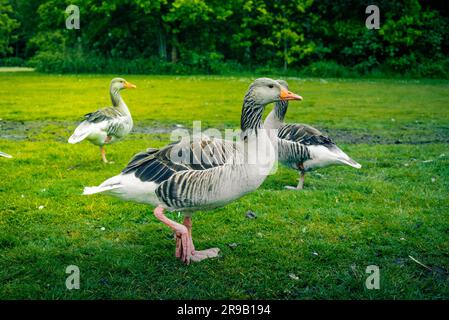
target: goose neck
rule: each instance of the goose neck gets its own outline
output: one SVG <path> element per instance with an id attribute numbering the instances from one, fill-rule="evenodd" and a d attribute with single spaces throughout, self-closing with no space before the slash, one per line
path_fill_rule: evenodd
<path id="1" fill-rule="evenodd" d="M 241 122 L 242 137 L 247 137 L 250 135 L 257 135 L 258 130 L 262 128 L 262 115 L 265 105 L 257 104 L 253 99 L 249 98 L 245 98 L 242 109 Z"/>
<path id="2" fill-rule="evenodd" d="M 268 115 L 265 120 L 264 123 L 264 128 L 269 129 L 279 129 L 283 124 L 283 123 L 276 114 L 276 110 L 274 108 Z"/>
<path id="3" fill-rule="evenodd" d="M 118 89 L 112 89 L 111 87 L 110 93 L 112 104 L 112 105 L 120 110 L 120 112 L 121 112 L 129 116 L 130 116 L 130 113 L 128 108 L 126 104 L 120 94 L 120 90 Z"/>
<path id="4" fill-rule="evenodd" d="M 278 101 L 275 103 L 274 114 L 279 121 L 283 122 L 288 108 L 288 101 Z"/>
<path id="5" fill-rule="evenodd" d="M 115 88 L 113 88 L 111 87 L 110 91 L 110 95 L 112 103 L 112 104 L 114 107 L 118 107 L 119 106 L 121 101 L 123 100 L 120 94 L 120 90 Z"/>

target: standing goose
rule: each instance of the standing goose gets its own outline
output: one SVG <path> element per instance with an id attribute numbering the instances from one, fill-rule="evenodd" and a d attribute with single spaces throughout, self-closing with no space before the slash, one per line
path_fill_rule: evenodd
<path id="1" fill-rule="evenodd" d="M 288 101 L 278 101 L 273 109 L 265 120 L 264 125 L 265 129 L 274 129 L 278 130 L 277 137 L 279 152 L 279 161 L 292 168 L 300 172 L 300 178 L 297 187 L 286 186 L 287 189 L 294 189 L 299 190 L 303 189 L 305 172 L 311 171 L 315 169 L 332 165 L 347 165 L 358 169 L 362 166 L 352 159 L 345 153 L 328 137 L 315 128 L 305 124 L 286 124 L 284 121 L 288 106 Z M 303 145 L 306 145 L 312 157 L 304 161 L 302 154 L 296 154 L 296 150 L 284 142 L 289 141 Z M 276 80 L 279 84 L 288 90 L 288 84 L 283 80 Z"/>
<path id="2" fill-rule="evenodd" d="M 3 152 L 0 151 L 0 155 L 1 157 L 12 158 L 12 156 Z"/>
<path id="3" fill-rule="evenodd" d="M 193 244 L 191 231 L 192 227 L 191 215 L 194 211 L 220 207 L 239 198 L 244 195 L 257 189 L 266 178 L 276 161 L 276 155 L 269 136 L 262 128 L 262 114 L 266 104 L 279 100 L 296 100 L 300 97 L 285 89 L 272 79 L 260 78 L 251 84 L 244 99 L 241 117 L 241 141 L 233 141 L 204 137 L 198 137 L 191 139 L 184 139 L 160 149 L 150 149 L 135 156 L 121 173 L 105 181 L 99 187 L 86 187 L 83 194 L 106 193 L 121 199 L 154 205 L 154 216 L 176 232 L 176 257 L 187 263 L 217 256 L 220 249 L 216 248 L 200 251 L 196 251 Z M 183 225 L 171 220 L 164 215 L 165 210 L 184 212 Z"/>
<path id="4" fill-rule="evenodd" d="M 85 120 L 77 127 L 67 142 L 74 144 L 86 139 L 96 145 L 100 146 L 101 155 L 103 162 L 108 163 L 105 150 L 104 145 L 111 144 L 121 139 L 131 131 L 133 126 L 133 121 L 129 110 L 120 94 L 120 90 L 128 88 L 136 88 L 136 86 L 121 78 L 113 78 L 110 84 L 110 95 L 112 103 L 111 107 L 104 108 L 92 113 L 89 113 L 84 116 Z"/>

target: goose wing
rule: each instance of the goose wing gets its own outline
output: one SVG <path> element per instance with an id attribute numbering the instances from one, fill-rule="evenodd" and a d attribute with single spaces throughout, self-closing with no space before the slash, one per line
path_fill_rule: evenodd
<path id="1" fill-rule="evenodd" d="M 112 107 L 106 107 L 108 108 L 103 108 L 91 113 L 88 113 L 84 115 L 85 121 L 92 123 L 96 123 L 113 120 L 113 119 L 121 116 L 121 114 L 116 108 Z"/>
<path id="2" fill-rule="evenodd" d="M 301 163 L 310 159 L 310 153 L 309 146 L 300 142 L 283 139 L 278 137 L 278 156 L 281 161 L 293 164 Z"/>
<path id="3" fill-rule="evenodd" d="M 77 127 L 72 135 L 69 139 L 69 143 L 76 143 L 81 141 L 88 137 L 91 133 L 99 128 L 107 133 L 108 136 L 114 136 L 118 131 L 122 129 L 126 121 L 126 117 L 120 113 L 120 111 L 113 107 L 106 107 L 108 108 L 99 109 L 98 111 L 84 115 L 85 120 Z"/>
<path id="4" fill-rule="evenodd" d="M 112 136 L 116 134 L 125 124 L 127 118 L 116 108 L 112 107 L 107 107 L 92 113 L 89 113 L 84 116 L 86 120 L 84 121 L 93 124 L 104 124 L 104 130 L 107 132 L 108 136 Z"/>
<path id="5" fill-rule="evenodd" d="M 183 140 L 171 144 L 161 149 L 157 149 L 151 148 L 134 156 L 127 166 L 122 172 L 123 174 L 132 173 L 142 181 L 161 183 L 168 179 L 177 172 L 184 171 L 198 171 L 210 169 L 215 167 L 222 166 L 232 159 L 236 152 L 236 144 L 230 141 L 218 139 L 213 139 L 206 137 L 192 141 Z"/>
<path id="6" fill-rule="evenodd" d="M 155 190 L 156 196 L 169 208 L 181 210 L 195 208 L 203 208 L 213 203 L 217 203 L 224 197 L 218 189 L 230 180 L 225 177 L 229 170 L 222 170 L 239 157 L 237 146 L 235 142 L 218 139 L 212 139 L 206 138 L 197 139 L 192 142 L 182 140 L 160 149 L 150 149 L 136 155 L 122 172 L 123 175 L 132 173 L 143 182 L 153 182 L 159 185 Z"/>
<path id="7" fill-rule="evenodd" d="M 345 153 L 328 137 L 315 128 L 304 124 L 289 124 L 282 126 L 278 133 L 279 143 L 279 158 L 283 161 L 287 162 L 291 164 L 303 163 L 304 161 L 314 159 L 314 166 L 326 166 L 332 164 L 342 164 L 354 167 L 360 169 L 361 165 L 352 159 Z M 301 144 L 307 147 L 307 153 L 302 153 L 298 146 L 294 144 Z M 293 142 L 293 144 L 289 144 L 289 142 Z"/>
<path id="8" fill-rule="evenodd" d="M 311 126 L 304 124 L 286 124 L 280 128 L 278 133 L 278 137 L 284 139 L 301 143 L 307 145 L 319 145 L 330 146 L 335 144 L 330 137 L 326 136 L 317 129 Z"/>

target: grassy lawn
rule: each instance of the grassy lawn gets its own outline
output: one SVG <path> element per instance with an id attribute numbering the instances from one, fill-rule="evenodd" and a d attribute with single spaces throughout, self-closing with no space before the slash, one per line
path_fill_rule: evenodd
<path id="1" fill-rule="evenodd" d="M 192 221 L 196 248 L 220 247 L 220 258 L 185 266 L 174 258 L 175 243 L 170 230 L 155 219 L 149 206 L 123 202 L 107 196 L 81 196 L 83 186 L 97 185 L 105 179 L 120 172 L 132 155 L 146 148 L 163 146 L 170 141 L 170 130 L 179 125 L 191 127 L 194 120 L 202 120 L 203 127 L 232 128 L 239 126 L 241 103 L 245 92 L 252 79 L 239 77 L 127 76 L 139 88 L 122 93 L 133 115 L 136 129 L 125 140 L 108 148 L 108 156 L 115 164 L 101 164 L 98 148 L 86 142 L 70 146 L 66 141 L 83 114 L 109 104 L 108 85 L 113 76 L 101 75 L 63 76 L 2 72 L 0 76 L 0 150 L 13 155 L 13 159 L 0 158 L 0 299 L 132 299 L 251 298 L 264 299 L 449 299 L 449 94 L 449 82 L 435 81 L 288 79 L 291 90 L 304 96 L 304 102 L 291 104 L 287 120 L 312 124 L 324 129 L 355 159 L 363 165 L 362 170 L 340 167 L 327 168 L 306 176 L 305 190 L 300 192 L 284 190 L 283 185 L 296 183 L 297 173 L 282 167 L 264 183 L 260 189 L 223 208 L 197 213 Z M 66 268 L 76 264 L 81 270 L 81 289 L 69 291 L 65 288 Z M 370 264 L 380 267 L 380 290 L 365 289 L 366 269 Z M 245 218 L 248 209 L 258 214 L 256 219 Z M 411 260 L 410 255 L 427 266 L 430 270 Z M 171 218 L 181 221 L 177 213 L 170 213 Z"/>

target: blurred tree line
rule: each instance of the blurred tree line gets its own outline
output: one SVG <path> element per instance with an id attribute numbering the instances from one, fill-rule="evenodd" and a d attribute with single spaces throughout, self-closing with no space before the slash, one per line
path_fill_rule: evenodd
<path id="1" fill-rule="evenodd" d="M 0 57 L 2 65 L 26 63 L 48 72 L 177 73 L 215 73 L 280 70 L 291 73 L 304 72 L 318 76 L 336 76 L 393 73 L 421 77 L 449 78 L 449 50 L 449 2 L 432 0 L 270 0 L 100 0 L 0 0 Z M 375 3 L 380 9 L 380 30 L 368 30 L 365 25 L 366 18 L 365 7 Z M 67 16 L 65 9 L 70 3 L 80 7 L 80 30 L 69 30 L 64 26 Z"/>

